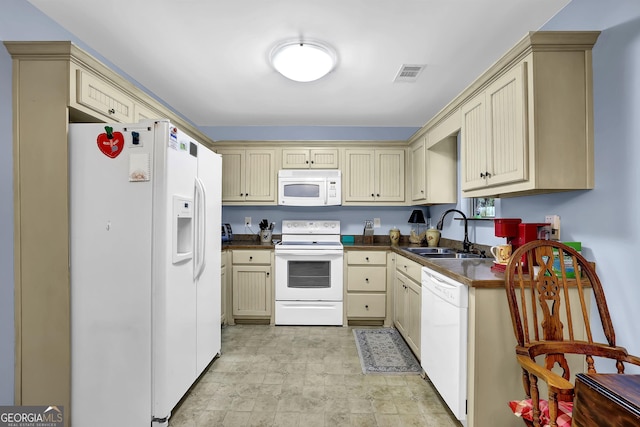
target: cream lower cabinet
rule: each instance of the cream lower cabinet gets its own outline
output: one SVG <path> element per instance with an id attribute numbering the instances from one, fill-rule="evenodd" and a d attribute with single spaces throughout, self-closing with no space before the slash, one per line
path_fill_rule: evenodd
<path id="1" fill-rule="evenodd" d="M 216 150 L 222 157 L 222 200 L 223 204 L 276 204 L 276 183 L 277 175 L 275 157 L 275 150 L 269 149 L 231 149 L 221 148 Z"/>
<path id="2" fill-rule="evenodd" d="M 232 250 L 232 313 L 235 323 L 242 319 L 249 320 L 267 320 L 271 322 L 274 302 L 273 295 L 272 251 L 264 250 Z"/>
<path id="3" fill-rule="evenodd" d="M 420 360 L 421 300 L 421 266 L 417 263 L 402 256 L 396 254 L 396 268 L 394 284 L 394 324 L 416 356 Z"/>
<path id="4" fill-rule="evenodd" d="M 227 265 L 228 251 L 222 251 L 221 256 L 221 279 L 220 283 L 221 289 L 221 325 L 227 324 L 227 310 L 228 304 L 227 297 L 229 293 L 227 287 Z"/>
<path id="5" fill-rule="evenodd" d="M 504 426 L 522 426 L 522 420 L 514 415 L 507 406 L 508 401 L 524 398 L 522 379 L 522 370 L 516 360 L 515 348 L 516 342 L 504 287 L 496 288 L 469 287 L 469 296 L 467 368 L 467 427 Z M 584 357 L 569 359 L 569 365 L 571 373 L 585 372 L 586 368 Z M 570 288 L 569 292 L 574 306 L 579 306 L 577 288 Z M 575 325 L 582 323 L 581 313 L 578 309 L 573 313 Z M 576 339 L 586 339 L 585 331 L 576 330 Z M 587 288 L 584 292 L 584 297 L 589 303 L 591 300 L 591 289 Z M 540 380 L 541 391 L 544 385 Z"/>
<path id="6" fill-rule="evenodd" d="M 343 183 L 343 197 L 345 204 L 362 202 L 388 204 L 398 204 L 405 201 L 405 149 L 346 149 Z"/>
<path id="7" fill-rule="evenodd" d="M 356 323 L 384 324 L 387 316 L 387 256 L 386 251 L 371 251 L 345 250 L 347 304 L 346 312 L 347 320 Z"/>

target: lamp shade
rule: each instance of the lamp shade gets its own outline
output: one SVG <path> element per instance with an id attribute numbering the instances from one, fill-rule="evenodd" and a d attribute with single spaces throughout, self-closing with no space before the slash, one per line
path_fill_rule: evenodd
<path id="1" fill-rule="evenodd" d="M 281 43 L 274 47 L 270 54 L 270 59 L 271 63 L 276 70 L 284 76 L 292 80 L 300 82 L 310 82 L 321 78 L 333 70 L 336 64 L 336 55 L 334 50 L 324 43 L 317 41 L 310 41 L 290 40 Z"/>
<path id="2" fill-rule="evenodd" d="M 422 210 L 417 209 L 412 211 L 410 218 L 409 217 L 408 223 L 417 224 L 424 224 L 425 222 L 425 218 Z"/>

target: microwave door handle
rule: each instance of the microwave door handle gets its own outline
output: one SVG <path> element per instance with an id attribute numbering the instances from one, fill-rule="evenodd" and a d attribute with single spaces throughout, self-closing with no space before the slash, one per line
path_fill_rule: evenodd
<path id="1" fill-rule="evenodd" d="M 329 180 L 325 180 L 324 182 L 325 186 L 324 205 L 328 205 L 329 193 Z"/>

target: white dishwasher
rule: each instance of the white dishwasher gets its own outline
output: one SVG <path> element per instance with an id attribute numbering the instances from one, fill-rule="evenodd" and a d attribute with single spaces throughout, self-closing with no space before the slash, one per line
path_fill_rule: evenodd
<path id="1" fill-rule="evenodd" d="M 426 267 L 422 267 L 421 352 L 421 366 L 441 396 L 457 419 L 466 427 L 467 365 L 468 292 L 468 287 Z"/>

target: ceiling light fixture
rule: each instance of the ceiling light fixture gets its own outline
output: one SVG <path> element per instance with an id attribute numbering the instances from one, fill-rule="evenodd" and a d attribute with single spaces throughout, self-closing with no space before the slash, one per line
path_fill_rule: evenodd
<path id="1" fill-rule="evenodd" d="M 323 77 L 334 69 L 337 61 L 337 56 L 334 50 L 329 46 L 321 42 L 306 40 L 290 40 L 278 44 L 272 49 L 269 58 L 272 65 L 278 72 L 287 78 L 299 82 L 309 82 L 317 80 Z"/>

